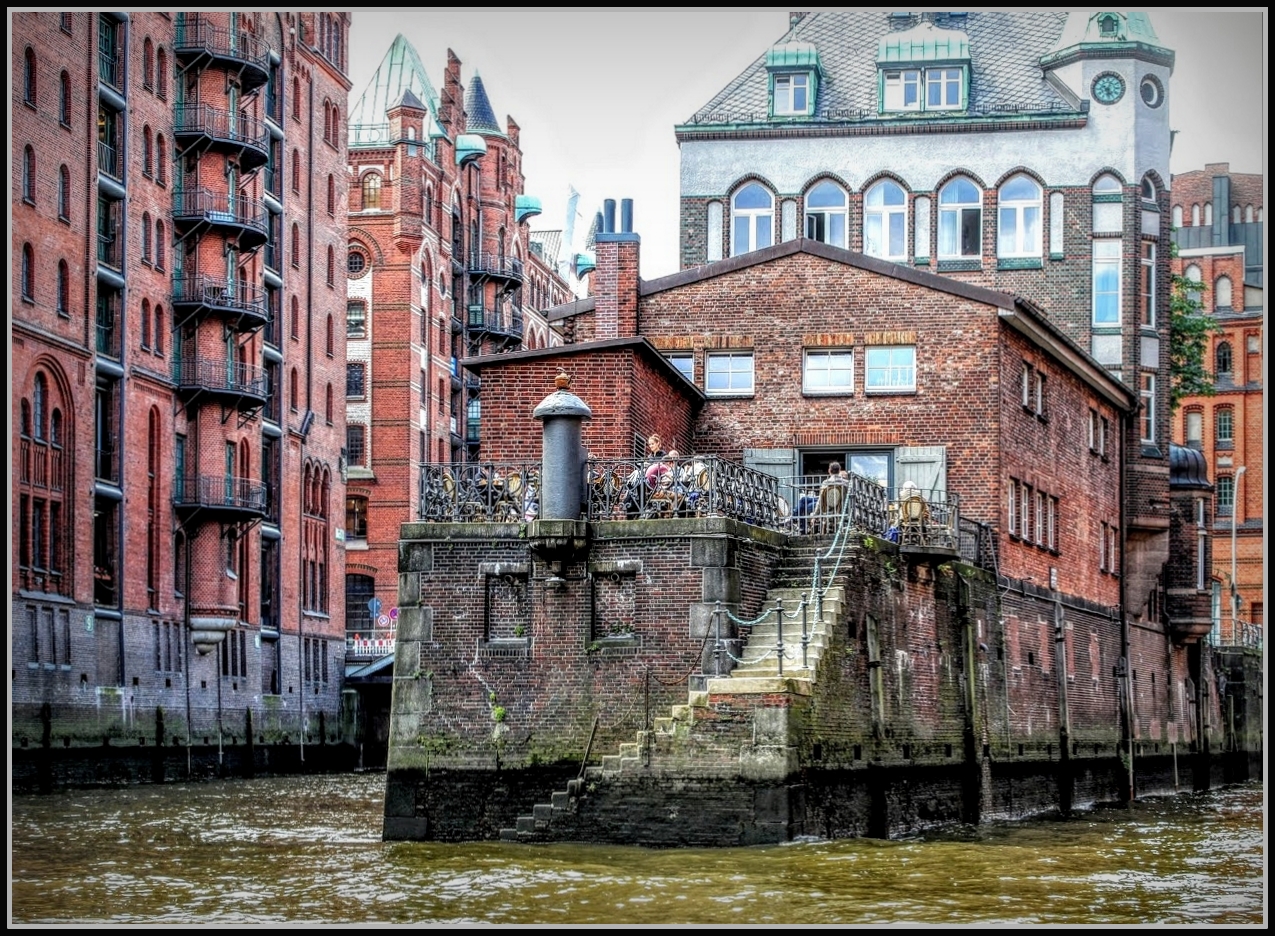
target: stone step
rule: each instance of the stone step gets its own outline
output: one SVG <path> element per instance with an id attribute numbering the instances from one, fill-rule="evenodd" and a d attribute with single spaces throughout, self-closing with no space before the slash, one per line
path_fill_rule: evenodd
<path id="1" fill-rule="evenodd" d="M 676 704 L 671 707 L 671 716 L 675 721 L 688 722 L 692 721 L 691 708 L 690 704 L 684 705 Z"/>
<path id="2" fill-rule="evenodd" d="M 585 779 L 584 777 L 577 777 L 568 781 L 567 788 L 567 793 L 569 797 L 577 797 L 581 795 L 584 790 Z M 588 774 L 588 769 L 586 769 L 585 777 L 589 775 Z"/>
<path id="3" fill-rule="evenodd" d="M 728 678 L 712 679 L 708 680 L 708 694 L 763 694 L 792 693 L 798 695 L 810 695 L 812 690 L 809 679 L 801 679 L 785 675 L 781 678 L 773 676 Z"/>
<path id="4" fill-rule="evenodd" d="M 585 778 L 586 781 L 600 779 L 603 775 L 603 767 L 596 765 L 591 765 L 586 767 L 584 780 Z"/>
<path id="5" fill-rule="evenodd" d="M 533 806 L 533 818 L 537 824 L 550 822 L 553 814 L 553 808 L 552 804 L 537 804 Z"/>
<path id="6" fill-rule="evenodd" d="M 643 765 L 641 756 L 625 756 L 620 758 L 620 767 L 621 771 L 629 770 L 629 771 L 641 769 Z"/>
<path id="7" fill-rule="evenodd" d="M 611 772 L 618 771 L 621 766 L 620 762 L 622 758 L 617 754 L 615 755 L 603 755 L 601 767 L 604 772 Z"/>
<path id="8" fill-rule="evenodd" d="M 640 743 L 632 742 L 628 742 L 619 744 L 619 755 L 621 759 L 637 757 L 640 753 L 641 747 Z"/>
<path id="9" fill-rule="evenodd" d="M 551 805 L 553 810 L 565 810 L 569 809 L 571 800 L 571 795 L 569 791 L 554 791 L 551 795 Z"/>
<path id="10" fill-rule="evenodd" d="M 769 664 L 756 664 L 738 667 L 732 672 L 731 677 L 738 680 L 767 677 L 780 677 L 778 666 L 771 660 Z M 782 676 L 809 680 L 813 678 L 816 661 L 811 661 L 811 666 L 803 668 L 799 664 L 786 660 Z"/>
<path id="11" fill-rule="evenodd" d="M 500 841 L 518 841 L 519 837 L 517 829 L 513 828 L 501 828 L 499 833 Z"/>
<path id="12" fill-rule="evenodd" d="M 673 734 L 675 722 L 673 717 L 657 716 L 653 719 L 654 729 L 657 734 Z"/>
<path id="13" fill-rule="evenodd" d="M 533 834 L 536 830 L 536 819 L 532 816 L 519 816 L 516 821 L 516 832 L 519 834 Z"/>

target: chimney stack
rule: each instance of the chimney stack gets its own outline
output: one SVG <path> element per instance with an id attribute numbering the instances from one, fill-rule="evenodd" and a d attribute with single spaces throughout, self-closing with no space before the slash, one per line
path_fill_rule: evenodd
<path id="1" fill-rule="evenodd" d="M 631 199 L 623 199 L 620 204 L 620 225 L 616 228 L 616 201 L 608 198 L 604 203 L 600 226 L 595 236 L 596 269 L 594 275 L 596 338 L 633 337 L 638 334 L 639 256 L 640 238 L 632 229 L 633 209 Z"/>

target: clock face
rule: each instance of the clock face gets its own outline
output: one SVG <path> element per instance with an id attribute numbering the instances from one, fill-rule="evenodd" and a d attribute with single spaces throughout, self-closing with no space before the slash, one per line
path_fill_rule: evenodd
<path id="1" fill-rule="evenodd" d="M 1093 95 L 1100 102 L 1104 104 L 1114 104 L 1122 97 L 1125 89 L 1124 81 L 1119 75 L 1109 73 L 1099 76 L 1093 83 Z"/>

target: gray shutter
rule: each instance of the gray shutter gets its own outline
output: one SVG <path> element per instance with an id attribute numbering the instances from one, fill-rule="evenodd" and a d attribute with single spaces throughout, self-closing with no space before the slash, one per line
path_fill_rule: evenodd
<path id="1" fill-rule="evenodd" d="M 793 479 L 796 472 L 796 449 L 744 449 L 744 466 L 772 476 L 778 479 L 780 495 L 795 508 Z"/>
<path id="2" fill-rule="evenodd" d="M 946 492 L 946 446 L 916 446 L 914 447 L 900 447 L 895 453 L 895 483 L 896 489 L 910 479 L 928 499 L 932 493 Z"/>

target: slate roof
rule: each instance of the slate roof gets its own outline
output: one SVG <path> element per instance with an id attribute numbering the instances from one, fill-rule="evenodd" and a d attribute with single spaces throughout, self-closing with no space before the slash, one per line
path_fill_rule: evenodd
<path id="1" fill-rule="evenodd" d="M 563 231 L 558 230 L 529 231 L 529 241 L 531 249 L 539 255 L 543 261 L 556 270 L 561 250 Z"/>
<path id="2" fill-rule="evenodd" d="M 934 15 L 936 28 L 958 30 L 968 35 L 971 60 L 970 114 L 975 116 L 1041 111 L 1074 114 L 1077 110 L 1044 78 L 1040 58 L 1057 48 L 1069 15 L 1064 12 L 970 12 L 963 16 Z M 809 42 L 817 48 L 824 70 L 811 123 L 853 120 L 925 120 L 926 114 L 878 114 L 877 82 L 879 41 L 888 34 L 917 28 L 917 16 L 893 16 L 886 11 L 810 12 L 775 42 Z M 768 79 L 764 49 L 755 61 L 684 124 L 686 128 L 768 121 Z M 945 121 L 959 115 L 939 112 Z"/>
<path id="3" fill-rule="evenodd" d="M 398 34 L 360 97 L 350 109 L 347 123 L 351 128 L 367 125 L 379 125 L 387 122 L 386 112 L 402 99 L 405 92 L 410 92 L 419 106 L 424 106 L 432 115 L 437 113 L 439 99 L 416 50 L 402 34 Z"/>
<path id="4" fill-rule="evenodd" d="M 465 92 L 464 107 L 467 119 L 466 126 L 467 132 L 488 135 L 504 135 L 497 121 L 480 75 L 476 71 Z"/>

